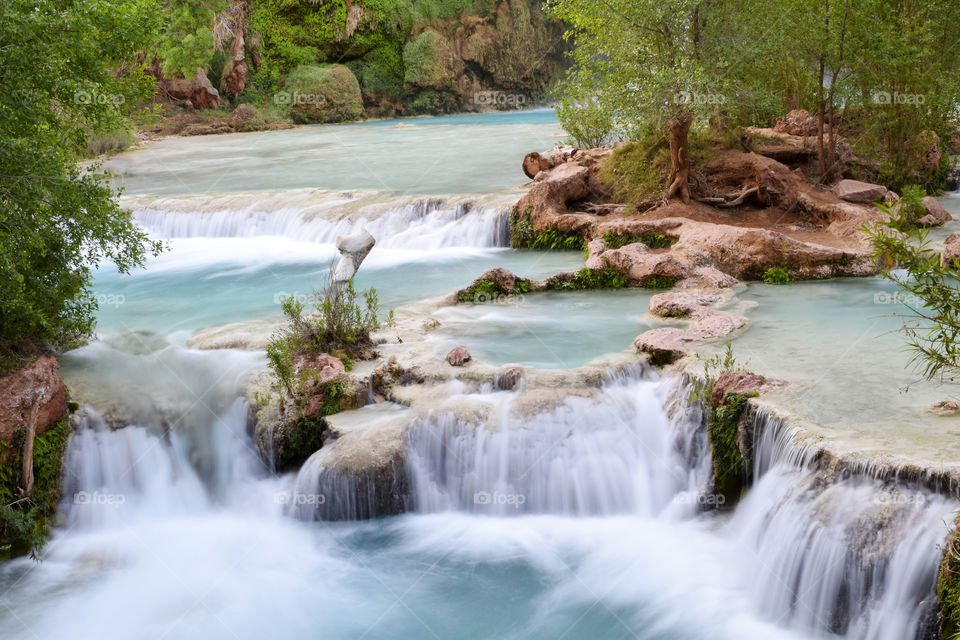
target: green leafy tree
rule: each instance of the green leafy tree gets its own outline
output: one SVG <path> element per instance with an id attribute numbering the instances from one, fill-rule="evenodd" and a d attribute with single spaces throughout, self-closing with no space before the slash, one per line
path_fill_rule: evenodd
<path id="1" fill-rule="evenodd" d="M 96 304 L 90 288 L 92 269 L 105 260 L 114 261 L 122 273 L 142 264 L 148 253 L 160 250 L 117 204 L 112 187 L 91 168 L 76 165 L 91 133 L 118 128 L 139 100 L 149 95 L 151 84 L 136 65 L 121 65 L 156 34 L 156 7 L 148 0 L 130 0 L 119 4 L 105 0 L 6 0 L 0 4 L 0 256 L 0 369 L 8 369 L 40 350 L 69 348 L 91 332 Z"/>
<path id="2" fill-rule="evenodd" d="M 911 363 L 926 379 L 955 379 L 960 373 L 960 271 L 960 263 L 943 261 L 939 253 L 933 250 L 926 230 L 913 227 L 914 221 L 906 207 L 889 206 L 878 204 L 879 209 L 889 217 L 868 230 L 874 249 L 875 256 L 886 268 L 882 274 L 905 292 L 909 312 L 901 329 L 913 354 Z"/>

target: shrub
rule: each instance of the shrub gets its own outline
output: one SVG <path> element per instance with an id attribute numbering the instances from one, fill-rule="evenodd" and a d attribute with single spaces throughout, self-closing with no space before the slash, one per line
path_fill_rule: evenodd
<path id="1" fill-rule="evenodd" d="M 530 212 L 533 206 L 528 204 L 522 214 L 516 205 L 511 209 L 510 228 L 510 243 L 512 248 L 522 248 L 529 247 L 534 239 L 534 233 L 532 223 L 529 218 Z"/>
<path id="2" fill-rule="evenodd" d="M 302 356 L 307 358 L 323 353 L 335 355 L 344 362 L 345 369 L 351 367 L 354 359 L 367 356 L 373 344 L 370 334 L 381 326 L 378 296 L 374 287 L 359 295 L 352 281 L 339 282 L 333 281 L 331 269 L 330 281 L 323 290 L 314 292 L 315 313 L 305 315 L 303 302 L 292 298 L 282 300 L 282 311 L 289 324 L 271 337 L 266 349 L 269 365 L 290 397 L 297 397 L 303 383 L 316 373 L 308 370 L 294 372 L 294 360 Z M 392 311 L 386 318 L 387 323 L 392 322 Z M 357 299 L 362 294 L 362 303 Z"/>
<path id="3" fill-rule="evenodd" d="M 292 71 L 286 80 L 285 91 L 290 97 L 290 114 L 296 123 L 332 123 L 359 119 L 365 116 L 359 84 L 355 76 L 347 67 L 340 65 L 301 65 Z"/>
<path id="4" fill-rule="evenodd" d="M 792 280 L 787 269 L 782 266 L 773 266 L 768 268 L 762 276 L 763 281 L 769 284 L 787 284 Z"/>
<path id="5" fill-rule="evenodd" d="M 585 267 L 574 273 L 569 281 L 559 280 L 554 282 L 553 287 L 557 290 L 578 290 L 623 288 L 629 285 L 628 278 L 611 268 L 606 267 L 601 270 L 596 270 Z"/>

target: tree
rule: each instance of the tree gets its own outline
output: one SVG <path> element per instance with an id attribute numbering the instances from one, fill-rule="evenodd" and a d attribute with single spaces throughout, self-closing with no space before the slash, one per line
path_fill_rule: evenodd
<path id="1" fill-rule="evenodd" d="M 906 301 L 911 313 L 906 318 L 901 330 L 906 335 L 908 348 L 914 353 L 911 362 L 927 379 L 953 379 L 960 374 L 960 263 L 943 261 L 938 253 L 932 250 L 926 230 L 914 228 L 912 210 L 922 207 L 922 190 L 910 190 L 893 206 L 878 204 L 877 208 L 889 218 L 868 230 L 875 256 L 886 268 L 882 274 L 907 293 Z"/>
<path id="2" fill-rule="evenodd" d="M 118 205 L 113 189 L 94 167 L 82 169 L 76 163 L 91 133 L 116 128 L 139 100 L 149 95 L 152 86 L 138 65 L 120 64 L 148 42 L 156 31 L 156 7 L 147 0 L 131 0 L 120 3 L 103 0 L 6 0 L 0 4 L 0 246 L 0 370 L 7 370 L 40 351 L 69 348 L 92 331 L 96 301 L 90 290 L 92 270 L 106 259 L 115 262 L 122 273 L 142 264 L 147 256 L 160 250 Z"/>

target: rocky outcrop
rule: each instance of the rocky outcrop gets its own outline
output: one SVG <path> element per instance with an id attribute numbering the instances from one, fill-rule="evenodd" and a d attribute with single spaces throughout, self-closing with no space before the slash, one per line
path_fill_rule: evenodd
<path id="1" fill-rule="evenodd" d="M 358 81 L 350 69 L 342 65 L 301 65 L 292 71 L 288 76 L 284 92 L 277 94 L 277 100 L 289 104 L 291 116 L 295 122 L 303 124 L 320 123 L 332 123 L 356 120 L 364 117 L 363 103 Z"/>
<path id="2" fill-rule="evenodd" d="M 807 111 L 802 109 L 790 110 L 783 118 L 778 119 L 774 128 L 778 132 L 796 136 L 817 136 L 818 122 L 816 117 L 812 115 Z"/>
<path id="3" fill-rule="evenodd" d="M 220 107 L 220 96 L 218 91 L 211 83 L 202 67 L 198 67 L 195 77 L 191 79 L 164 80 L 163 85 L 164 92 L 169 96 L 184 103 L 189 102 L 190 108 L 201 109 L 216 109 Z"/>
<path id="4" fill-rule="evenodd" d="M 460 302 L 490 302 L 502 296 L 527 293 L 533 286 L 530 280 L 520 277 L 506 269 L 497 267 L 484 272 L 467 287 L 458 291 L 455 298 Z"/>
<path id="5" fill-rule="evenodd" d="M 725 402 L 728 394 L 744 396 L 756 396 L 762 391 L 766 382 L 763 377 L 750 372 L 737 370 L 738 371 L 725 371 L 715 380 L 710 400 L 713 407 L 721 407 Z"/>
<path id="6" fill-rule="evenodd" d="M 937 198 L 930 196 L 923 197 L 923 205 L 926 211 L 925 215 L 921 216 L 917 222 L 918 226 L 927 227 L 934 227 L 941 226 L 948 221 L 952 220 L 950 213 L 942 206 Z"/>
<path id="7" fill-rule="evenodd" d="M 688 328 L 666 327 L 648 330 L 636 338 L 633 345 L 637 351 L 649 354 L 653 363 L 660 366 L 672 363 L 689 353 L 691 343 L 707 341 L 726 336 L 746 326 L 747 320 L 741 316 L 717 310 L 707 306 L 724 300 L 724 296 L 718 293 L 669 292 L 655 295 L 650 299 L 649 308 L 651 314 L 665 319 L 683 319 L 690 323 Z"/>
<path id="8" fill-rule="evenodd" d="M 17 430 L 22 428 L 26 429 L 33 415 L 34 435 L 41 435 L 67 416 L 67 400 L 65 386 L 59 374 L 59 364 L 53 356 L 41 356 L 10 374 L 0 377 L 0 441 L 11 443 Z"/>
<path id="9" fill-rule="evenodd" d="M 833 189 L 834 194 L 839 198 L 847 202 L 866 204 L 882 201 L 887 194 L 887 188 L 881 185 L 854 180 L 844 179 L 839 182 Z"/>
<path id="10" fill-rule="evenodd" d="M 372 249 L 376 242 L 375 238 L 362 227 L 349 236 L 342 236 L 337 238 L 336 245 L 341 257 L 334 271 L 333 278 L 334 282 L 344 282 L 354 277 L 362 262 Z"/>
<path id="11" fill-rule="evenodd" d="M 235 131 L 241 131 L 249 127 L 253 127 L 259 117 L 256 110 L 251 104 L 240 104 L 234 109 L 229 118 L 228 123 Z"/>
<path id="12" fill-rule="evenodd" d="M 945 247 L 941 255 L 942 262 L 944 266 L 951 266 L 960 270 L 960 232 L 955 232 L 946 238 L 945 243 Z"/>

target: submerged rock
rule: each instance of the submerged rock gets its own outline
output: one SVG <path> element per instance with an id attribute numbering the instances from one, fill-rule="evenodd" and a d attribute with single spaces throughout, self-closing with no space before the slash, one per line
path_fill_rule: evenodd
<path id="1" fill-rule="evenodd" d="M 665 318 L 681 318 L 689 320 L 691 324 L 690 328 L 665 327 L 648 330 L 635 339 L 634 347 L 637 351 L 649 354 L 654 365 L 659 366 L 670 364 L 684 356 L 689 352 L 688 344 L 716 339 L 730 334 L 746 326 L 747 319 L 738 315 L 713 309 L 705 305 L 721 301 L 723 296 L 713 293 L 669 292 L 653 296 L 649 304 L 650 314 Z"/>
<path id="2" fill-rule="evenodd" d="M 350 235 L 338 237 L 336 244 L 337 249 L 342 254 L 334 272 L 333 279 L 337 282 L 344 282 L 354 277 L 362 262 L 372 249 L 376 242 L 375 238 L 368 232 L 362 228 Z"/>

